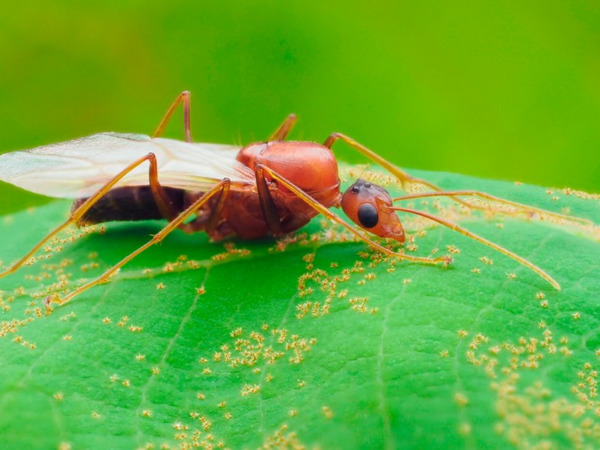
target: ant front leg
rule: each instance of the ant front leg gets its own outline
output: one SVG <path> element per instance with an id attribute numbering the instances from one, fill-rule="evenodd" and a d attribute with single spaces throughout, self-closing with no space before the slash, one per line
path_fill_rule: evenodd
<path id="1" fill-rule="evenodd" d="M 515 260 L 533 271 L 553 286 L 556 290 L 561 290 L 559 283 L 543 270 L 526 259 L 493 242 L 490 241 L 464 228 L 455 223 L 423 211 L 416 210 L 408 208 L 396 207 L 390 207 L 389 209 L 393 211 L 399 211 L 421 216 L 427 218 L 481 243 L 488 246 L 501 253 Z"/>
<path id="2" fill-rule="evenodd" d="M 134 169 L 146 161 L 150 162 L 149 177 L 149 183 L 156 202 L 159 209 L 164 216 L 170 220 L 177 215 L 166 193 L 158 181 L 158 174 L 156 158 L 153 152 L 135 161 L 128 166 L 116 175 L 93 195 L 81 204 L 78 208 L 71 212 L 70 216 L 66 221 L 51 232 L 35 246 L 22 258 L 16 263 L 6 270 L 0 273 L 0 278 L 16 271 L 30 259 L 45 243 L 72 224 L 77 225 L 81 223 L 86 213 L 107 193 L 123 178 Z"/>
<path id="3" fill-rule="evenodd" d="M 342 140 L 355 149 L 387 170 L 399 179 L 404 189 L 410 184 L 420 185 L 430 189 L 435 192 L 417 193 L 393 199 L 394 201 L 415 198 L 419 198 L 431 196 L 449 196 L 455 201 L 470 208 L 482 210 L 497 211 L 510 215 L 525 214 L 530 216 L 535 213 L 540 219 L 552 219 L 560 223 L 568 223 L 587 226 L 592 224 L 591 221 L 544 210 L 490 195 L 484 192 L 472 190 L 464 191 L 445 191 L 436 185 L 421 179 L 413 177 L 366 147 L 341 133 L 334 133 L 325 140 L 324 146 L 331 149 L 332 145 L 338 140 Z M 464 200 L 459 196 L 477 197 L 488 204 L 478 204 Z M 493 207 L 493 203 L 506 207 Z"/>
<path id="4" fill-rule="evenodd" d="M 421 179 L 413 177 L 376 153 L 346 135 L 339 133 L 333 133 L 325 141 L 324 146 L 331 149 L 334 143 L 340 139 L 379 165 L 387 170 L 397 178 L 401 183 L 403 188 L 406 189 L 406 185 L 411 183 L 415 184 L 419 184 L 435 191 L 441 191 L 442 189 L 433 184 Z"/>
<path id="5" fill-rule="evenodd" d="M 171 105 L 152 136 L 153 138 L 161 136 L 175 110 L 180 103 L 183 103 L 183 117 L 185 141 L 190 143 L 192 142 L 191 129 L 191 93 L 188 91 L 183 91 L 175 100 Z"/>
<path id="6" fill-rule="evenodd" d="M 351 226 L 336 214 L 313 198 L 307 193 L 278 173 L 263 165 L 258 164 L 257 168 L 268 174 L 279 183 L 284 186 L 311 207 L 331 221 L 341 225 L 361 240 L 373 248 L 389 256 L 395 257 L 413 262 L 429 264 L 442 264 L 445 266 L 452 262 L 452 257 L 446 256 L 433 258 L 412 256 L 404 253 L 396 252 L 384 247 L 371 239 L 368 235 L 359 231 L 355 228 Z"/>

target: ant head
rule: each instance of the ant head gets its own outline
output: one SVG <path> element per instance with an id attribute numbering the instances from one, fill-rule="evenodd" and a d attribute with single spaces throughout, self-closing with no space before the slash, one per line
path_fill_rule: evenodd
<path id="1" fill-rule="evenodd" d="M 364 180 L 360 179 L 346 190 L 342 197 L 341 206 L 346 215 L 355 223 L 367 231 L 381 237 L 390 238 L 394 239 L 400 242 L 405 242 L 405 237 L 404 230 L 396 213 L 389 208 L 392 206 L 392 200 L 388 192 L 382 187 Z"/>

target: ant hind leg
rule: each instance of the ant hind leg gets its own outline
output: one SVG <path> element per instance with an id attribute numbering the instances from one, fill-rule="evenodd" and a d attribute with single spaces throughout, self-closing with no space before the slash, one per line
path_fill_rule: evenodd
<path id="1" fill-rule="evenodd" d="M 223 200 L 227 197 L 231 184 L 231 180 L 225 178 L 208 191 L 172 220 L 162 229 L 157 234 L 153 235 L 152 239 L 128 255 L 105 272 L 99 277 L 79 287 L 62 298 L 54 298 L 50 297 L 46 299 L 47 306 L 53 301 L 61 305 L 68 302 L 81 293 L 99 284 L 107 282 L 113 274 L 117 272 L 124 265 L 151 246 L 159 243 L 169 234 L 174 230 L 178 228 L 192 215 L 210 200 L 214 195 L 219 195 L 219 203 L 223 203 Z"/>
<path id="2" fill-rule="evenodd" d="M 142 157 L 132 163 L 116 175 L 70 214 L 69 218 L 62 224 L 52 231 L 36 245 L 22 258 L 6 270 L 0 273 L 0 278 L 13 273 L 26 263 L 42 246 L 59 233 L 71 225 L 76 225 L 80 224 L 86 213 L 125 176 L 147 160 L 150 164 L 149 175 L 149 183 L 156 202 L 159 209 L 164 216 L 169 219 L 177 215 L 173 208 L 167 195 L 158 181 L 158 175 L 156 158 L 153 153 L 150 153 Z"/>

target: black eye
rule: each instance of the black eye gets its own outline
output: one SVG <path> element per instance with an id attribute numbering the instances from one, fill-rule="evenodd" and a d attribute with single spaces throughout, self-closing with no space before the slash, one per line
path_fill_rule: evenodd
<path id="1" fill-rule="evenodd" d="M 373 205 L 369 203 L 365 203 L 359 207 L 358 212 L 358 218 L 361 225 L 366 228 L 371 228 L 377 225 L 379 220 L 378 215 L 377 209 Z"/>
<path id="2" fill-rule="evenodd" d="M 351 191 L 354 193 L 358 193 L 360 192 L 360 188 L 358 186 L 354 185 L 351 187 Z"/>

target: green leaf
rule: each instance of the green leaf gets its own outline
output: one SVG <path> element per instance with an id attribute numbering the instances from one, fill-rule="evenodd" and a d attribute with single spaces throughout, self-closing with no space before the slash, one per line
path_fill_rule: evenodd
<path id="1" fill-rule="evenodd" d="M 109 448 L 166 447 L 247 448 L 431 448 L 582 447 L 600 447 L 600 403 L 596 397 L 600 349 L 600 252 L 598 229 L 494 214 L 468 214 L 451 201 L 413 201 L 415 205 L 458 220 L 465 227 L 521 255 L 550 273 L 563 287 L 555 291 L 545 280 L 510 258 L 446 228 L 401 214 L 416 247 L 406 251 L 416 255 L 444 254 L 452 246 L 454 262 L 449 268 L 398 261 L 373 252 L 363 242 L 342 242 L 347 234 L 317 218 L 293 239 L 210 243 L 204 234 L 186 235 L 178 231 L 128 264 L 107 284 L 97 286 L 63 306 L 46 313 L 43 298 L 96 277 L 159 230 L 161 222 L 110 224 L 101 232 L 75 232 L 39 251 L 40 260 L 2 279 L 0 347 L 0 432 L 3 448 Z M 436 173 L 415 173 L 448 189 L 475 189 L 553 211 L 564 211 L 600 223 L 598 196 Z M 56 202 L 0 219 L 1 257 L 5 266 L 23 256 L 44 234 L 67 218 L 69 204 Z"/>

